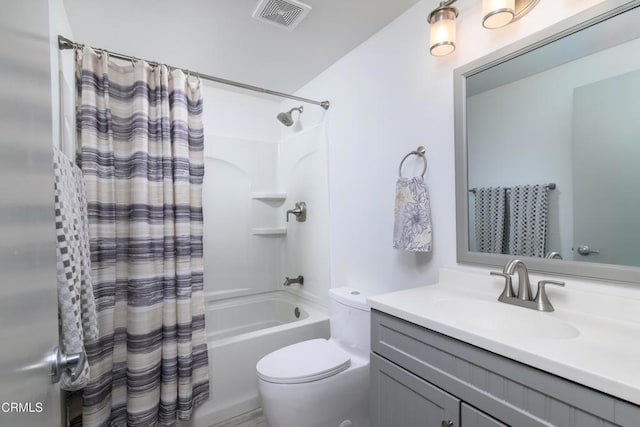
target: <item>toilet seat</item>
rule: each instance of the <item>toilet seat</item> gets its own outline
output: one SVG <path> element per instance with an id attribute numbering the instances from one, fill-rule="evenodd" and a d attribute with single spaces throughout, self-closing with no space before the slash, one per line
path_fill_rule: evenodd
<path id="1" fill-rule="evenodd" d="M 292 384 L 303 383 L 320 380 L 334 375 L 347 369 L 350 365 L 350 355 L 330 341 L 323 339 L 314 339 L 287 346 L 275 351 L 262 358 L 256 365 L 258 377 L 267 382 L 283 384 Z"/>

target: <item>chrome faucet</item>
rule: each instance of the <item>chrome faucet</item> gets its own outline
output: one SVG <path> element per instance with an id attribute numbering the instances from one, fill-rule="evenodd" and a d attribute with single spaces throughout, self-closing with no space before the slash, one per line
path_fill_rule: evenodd
<path id="1" fill-rule="evenodd" d="M 289 286 L 292 284 L 300 284 L 300 286 L 303 286 L 304 282 L 304 277 L 301 275 L 297 276 L 299 277 L 293 278 L 285 277 L 285 281 L 283 284 L 283 286 Z"/>
<path id="2" fill-rule="evenodd" d="M 528 270 L 526 266 L 523 261 L 516 259 L 508 261 L 503 270 L 504 274 L 512 275 L 517 271 L 518 279 L 518 287 L 517 298 L 521 300 L 530 301 L 532 298 L 531 284 L 530 283 Z"/>
<path id="3" fill-rule="evenodd" d="M 301 222 L 307 221 L 306 220 L 306 215 L 307 211 L 306 204 L 305 202 L 297 202 L 294 209 L 286 211 L 286 221 L 289 222 L 289 216 L 290 214 L 294 214 L 296 218 L 296 221 Z"/>
<path id="4" fill-rule="evenodd" d="M 531 286 L 527 267 L 522 260 L 514 259 L 508 262 L 504 267 L 502 272 L 490 272 L 490 274 L 500 276 L 505 278 L 505 287 L 497 301 L 545 312 L 552 312 L 554 309 L 546 294 L 546 285 L 550 284 L 564 287 L 566 283 L 552 280 L 542 280 L 538 282 L 538 287 L 536 295 L 532 298 Z M 518 275 L 518 290 L 517 295 L 514 293 L 512 285 L 512 276 L 516 271 Z"/>

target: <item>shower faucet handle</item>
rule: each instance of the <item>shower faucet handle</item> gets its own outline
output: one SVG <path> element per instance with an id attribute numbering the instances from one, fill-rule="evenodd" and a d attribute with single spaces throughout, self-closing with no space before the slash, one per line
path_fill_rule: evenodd
<path id="1" fill-rule="evenodd" d="M 306 215 L 307 211 L 306 204 L 305 202 L 297 202 L 294 209 L 286 211 L 286 221 L 289 222 L 289 216 L 290 214 L 294 214 L 296 218 L 296 221 L 301 222 L 305 222 L 306 220 Z"/>

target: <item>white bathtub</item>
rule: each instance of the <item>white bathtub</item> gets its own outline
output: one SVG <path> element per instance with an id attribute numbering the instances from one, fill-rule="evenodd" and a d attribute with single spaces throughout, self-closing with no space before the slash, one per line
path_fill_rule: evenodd
<path id="1" fill-rule="evenodd" d="M 257 388 L 255 366 L 259 359 L 278 348 L 308 339 L 329 337 L 329 318 L 325 309 L 284 291 L 276 291 L 257 295 L 207 301 L 206 314 L 206 328 L 208 336 L 211 395 L 210 400 L 204 403 L 195 411 L 193 419 L 190 423 L 181 423 L 186 426 L 206 427 L 260 407 Z M 299 318 L 294 314 L 299 308 Z"/>

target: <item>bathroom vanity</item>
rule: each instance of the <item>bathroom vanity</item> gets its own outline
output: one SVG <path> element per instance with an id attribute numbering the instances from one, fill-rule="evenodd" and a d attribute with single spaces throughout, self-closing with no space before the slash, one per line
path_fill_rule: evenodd
<path id="1" fill-rule="evenodd" d="M 613 310 L 618 302 L 621 315 L 630 314 L 638 299 L 599 296 L 586 291 L 576 284 L 567 284 L 575 289 L 550 292 L 550 298 L 559 305 L 554 313 L 545 313 L 507 305 L 496 301 L 501 285 L 498 279 L 482 279 L 482 275 L 441 269 L 441 284 L 382 295 L 368 299 L 372 307 L 371 404 L 372 426 L 433 426 L 437 427 L 540 426 L 580 427 L 601 426 L 640 426 L 640 373 L 637 364 L 640 347 L 636 342 L 640 332 L 640 324 L 629 319 L 614 319 L 606 307 L 602 310 L 603 316 L 592 314 L 596 298 Z M 587 311 L 571 311 L 566 305 L 570 301 Z M 563 298 L 561 292 L 574 292 L 575 298 Z"/>
<path id="2" fill-rule="evenodd" d="M 479 348 L 375 310 L 372 317 L 372 390 L 373 426 L 460 426 L 464 427 L 495 426 L 545 426 L 552 425 L 565 427 L 612 426 L 640 426 L 640 409 L 622 400 Z"/>

